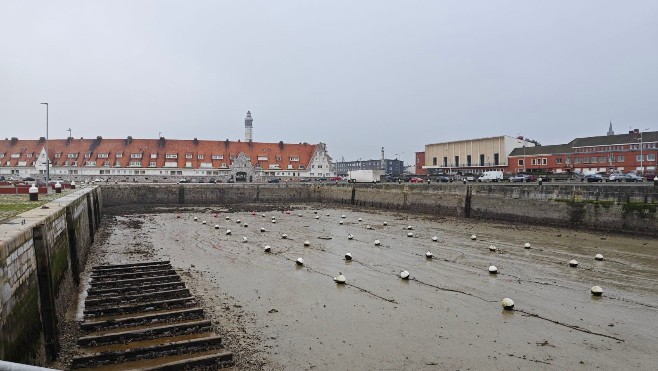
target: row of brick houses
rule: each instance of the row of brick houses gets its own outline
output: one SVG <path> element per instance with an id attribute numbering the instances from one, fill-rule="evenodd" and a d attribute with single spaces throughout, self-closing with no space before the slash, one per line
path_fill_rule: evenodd
<path id="1" fill-rule="evenodd" d="M 552 173 L 619 172 L 636 172 L 642 174 L 656 174 L 658 151 L 658 131 L 641 131 L 636 129 L 623 134 L 614 134 L 611 126 L 607 135 L 577 138 L 565 144 L 540 146 L 521 137 L 515 138 L 504 136 L 425 145 L 425 151 L 416 153 L 416 174 L 455 173 L 479 172 L 489 170 L 500 170 L 508 174 L 514 174 L 527 172 Z"/>
<path id="2" fill-rule="evenodd" d="M 333 176 L 332 160 L 324 143 L 315 144 L 301 143 L 297 144 L 202 140 L 172 140 L 162 137 L 158 139 L 107 139 L 100 137 L 93 139 L 57 139 L 48 141 L 48 155 L 51 164 L 50 179 L 124 178 L 137 179 L 148 177 L 152 179 L 191 177 L 204 178 L 233 179 L 237 181 L 257 181 L 275 177 L 294 179 L 299 178 L 321 178 Z M 46 138 L 35 140 L 10 139 L 0 140 L 0 175 L 18 177 L 44 175 L 46 168 Z"/>

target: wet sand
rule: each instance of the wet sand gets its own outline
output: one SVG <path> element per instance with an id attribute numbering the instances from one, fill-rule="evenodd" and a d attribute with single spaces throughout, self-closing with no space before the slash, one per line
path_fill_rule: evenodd
<path id="1" fill-rule="evenodd" d="M 326 209 L 319 205 L 294 207 L 289 215 L 278 211 L 257 212 L 221 212 L 214 218 L 209 209 L 186 210 L 178 220 L 175 213 L 134 214 L 106 218 L 88 265 L 168 259 L 182 273 L 194 294 L 200 298 L 228 347 L 236 353 L 236 369 L 329 369 L 354 370 L 443 369 L 656 369 L 658 359 L 658 244 L 655 240 L 528 226 L 519 226 L 452 219 L 438 219 L 359 209 Z M 506 297 L 514 299 L 515 311 L 504 311 L 499 302 Z M 336 285 L 331 278 L 341 272 L 347 277 L 347 286 Z M 600 285 L 604 291 L 603 297 L 592 297 L 590 287 Z M 401 270 L 408 270 L 412 279 L 405 281 L 398 277 Z M 486 269 L 493 264 L 499 268 L 499 275 L 490 275 Z M 413 225 L 414 238 L 407 237 L 406 225 Z M 568 267 L 570 258 L 580 261 L 577 268 Z M 295 266 L 294 259 L 304 258 L 304 267 Z M 605 261 L 594 261 L 596 253 L 604 254 Z M 353 254 L 353 262 L 343 260 L 346 252 Z M 263 253 L 264 245 L 272 246 L 272 254 Z M 433 252 L 435 259 L 425 259 L 425 251 Z M 236 218 L 249 224 L 246 228 L 236 223 Z M 494 254 L 487 248 L 492 244 L 499 249 Z M 532 249 L 523 249 L 524 242 L 532 243 Z M 373 240 L 380 239 L 382 246 L 375 246 Z M 337 224 L 345 213 L 344 225 Z"/>

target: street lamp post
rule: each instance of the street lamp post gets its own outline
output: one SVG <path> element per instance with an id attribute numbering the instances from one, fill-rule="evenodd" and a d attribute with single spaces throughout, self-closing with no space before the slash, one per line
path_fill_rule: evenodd
<path id="1" fill-rule="evenodd" d="M 68 153 L 67 156 L 67 162 L 69 169 L 68 168 L 69 177 L 69 181 L 73 180 L 72 179 L 71 159 L 68 157 Z M 69 141 L 69 153 L 71 153 L 71 146 L 73 138 L 72 137 L 72 131 L 70 127 L 67 131 L 69 132 L 68 143 Z"/>
<path id="2" fill-rule="evenodd" d="M 640 132 L 640 166 L 641 174 L 644 175 L 643 158 L 643 132 L 648 131 L 649 129 L 648 127 Z"/>
<path id="3" fill-rule="evenodd" d="M 48 103 L 39 103 L 45 105 L 46 105 L 47 112 L 46 119 L 46 186 L 47 192 L 48 194 L 49 186 L 49 170 L 50 164 L 48 146 L 49 137 L 48 136 L 48 131 L 49 111 L 49 107 Z"/>

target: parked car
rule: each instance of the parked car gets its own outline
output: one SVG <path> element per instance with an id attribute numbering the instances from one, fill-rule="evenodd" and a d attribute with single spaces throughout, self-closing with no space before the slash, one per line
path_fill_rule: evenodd
<path id="1" fill-rule="evenodd" d="M 645 177 L 647 180 L 648 181 L 654 181 L 654 180 L 656 177 L 656 175 L 654 174 L 646 174 Z"/>
<path id="2" fill-rule="evenodd" d="M 485 171 L 478 179 L 479 182 L 497 182 L 503 179 L 503 172 L 501 171 Z"/>
<path id="3" fill-rule="evenodd" d="M 612 174 L 610 174 L 605 181 L 608 182 L 621 182 L 623 179 L 623 175 L 614 173 Z"/>
<path id="4" fill-rule="evenodd" d="M 337 176 L 330 179 L 332 181 L 339 181 L 343 180 L 343 178 L 339 176 Z"/>
<path id="5" fill-rule="evenodd" d="M 411 183 L 423 183 L 424 181 L 424 179 L 416 177 L 412 178 L 410 180 Z"/>
<path id="6" fill-rule="evenodd" d="M 436 180 L 438 182 L 452 182 L 453 180 L 453 178 L 449 176 L 443 175 L 439 175 Z"/>
<path id="7" fill-rule="evenodd" d="M 269 179 L 268 182 L 269 183 L 279 183 L 280 181 L 280 179 L 278 178 L 271 178 L 273 179 Z"/>
<path id="8" fill-rule="evenodd" d="M 302 182 L 310 182 L 310 179 L 308 178 L 300 178 L 299 181 Z"/>
<path id="9" fill-rule="evenodd" d="M 627 182 L 643 182 L 643 177 L 636 175 L 638 174 L 633 173 L 629 173 L 624 176 L 624 180 Z"/>
<path id="10" fill-rule="evenodd" d="M 188 183 L 188 180 L 186 178 L 183 178 L 179 179 L 178 183 Z"/>
<path id="11" fill-rule="evenodd" d="M 601 174 L 589 174 L 584 177 L 584 181 L 591 182 L 602 182 L 603 180 L 603 178 Z"/>
<path id="12" fill-rule="evenodd" d="M 31 177 L 27 176 L 29 177 L 25 177 L 21 180 L 26 181 L 35 181 L 35 178 Z"/>
<path id="13" fill-rule="evenodd" d="M 466 180 L 468 182 L 474 182 L 476 178 L 477 177 L 473 174 L 472 174 L 469 173 L 464 175 L 464 180 Z"/>
<path id="14" fill-rule="evenodd" d="M 531 182 L 536 181 L 536 177 L 534 175 L 524 174 L 518 174 L 510 178 L 510 182 Z"/>
<path id="15" fill-rule="evenodd" d="M 216 183 L 216 180 L 214 178 L 210 178 L 209 181 L 209 183 Z"/>

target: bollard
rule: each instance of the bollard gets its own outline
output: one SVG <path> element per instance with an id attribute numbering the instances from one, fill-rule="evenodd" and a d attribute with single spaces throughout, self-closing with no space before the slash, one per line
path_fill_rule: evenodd
<path id="1" fill-rule="evenodd" d="M 654 183 L 654 187 L 658 187 L 658 176 L 656 177 L 655 177 L 653 181 Z"/>
<path id="2" fill-rule="evenodd" d="M 431 183 L 431 179 L 428 179 L 427 182 L 428 185 L 432 184 Z"/>
<path id="3" fill-rule="evenodd" d="M 38 189 L 34 183 L 29 189 L 29 200 L 32 201 L 38 201 Z"/>
<path id="4" fill-rule="evenodd" d="M 55 193 L 61 193 L 62 189 L 62 187 L 60 183 L 58 181 L 55 185 Z"/>
<path id="5" fill-rule="evenodd" d="M 71 181 L 70 186 L 71 189 L 76 189 L 76 185 L 75 181 Z"/>
<path id="6" fill-rule="evenodd" d="M 464 186 L 467 182 L 466 179 L 464 179 L 463 182 Z"/>
<path id="7" fill-rule="evenodd" d="M 541 186 L 543 181 L 541 177 L 539 177 L 538 180 L 538 185 Z"/>

